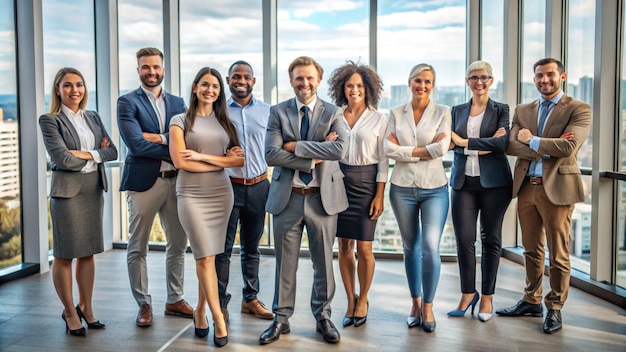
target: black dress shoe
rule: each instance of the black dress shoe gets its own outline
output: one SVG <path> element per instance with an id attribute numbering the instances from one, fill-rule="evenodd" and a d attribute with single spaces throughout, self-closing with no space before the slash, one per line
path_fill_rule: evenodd
<path id="1" fill-rule="evenodd" d="M 339 342 L 340 338 L 340 334 L 330 319 L 323 319 L 317 322 L 317 332 L 319 332 L 323 335 L 323 339 L 327 342 L 333 344 Z"/>
<path id="2" fill-rule="evenodd" d="M 552 334 L 562 329 L 562 318 L 560 310 L 549 309 L 543 325 L 543 331 L 548 334 Z"/>
<path id="3" fill-rule="evenodd" d="M 496 314 L 504 316 L 516 317 L 529 315 L 535 317 L 543 317 L 543 308 L 542 304 L 533 304 L 520 300 L 517 304 L 511 307 L 496 310 Z"/>
<path id="4" fill-rule="evenodd" d="M 269 328 L 264 331 L 261 335 L 258 342 L 262 345 L 268 344 L 274 342 L 278 340 L 281 334 L 287 334 L 290 332 L 290 328 L 289 323 L 282 323 L 274 321 Z"/>

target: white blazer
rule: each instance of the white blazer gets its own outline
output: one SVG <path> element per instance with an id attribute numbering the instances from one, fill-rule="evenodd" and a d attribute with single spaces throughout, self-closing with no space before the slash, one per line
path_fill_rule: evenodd
<path id="1" fill-rule="evenodd" d="M 385 139 L 385 153 L 387 157 L 396 161 L 390 181 L 392 184 L 403 187 L 416 187 L 426 189 L 432 189 L 446 185 L 448 181 L 443 167 L 442 156 L 447 153 L 451 138 L 451 110 L 448 106 L 436 104 L 431 100 L 416 127 L 414 121 L 411 103 L 391 109 L 390 116 L 385 135 L 386 137 L 391 133 L 395 133 L 401 145 L 396 145 Z M 410 156 L 415 146 L 426 148 L 432 158 L 431 160 L 422 160 L 418 157 Z M 434 138 L 441 133 L 446 133 L 446 137 L 437 143 L 433 143 Z"/>

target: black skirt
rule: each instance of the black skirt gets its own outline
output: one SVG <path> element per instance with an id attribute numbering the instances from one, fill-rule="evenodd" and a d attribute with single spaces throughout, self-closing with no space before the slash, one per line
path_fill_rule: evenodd
<path id="1" fill-rule="evenodd" d="M 353 239 L 363 241 L 373 241 L 377 220 L 371 220 L 369 213 L 370 207 L 376 193 L 377 185 L 376 179 L 377 171 L 377 164 L 362 166 L 352 166 L 340 163 L 341 169 L 345 176 L 344 181 L 349 204 L 349 208 L 338 214 L 337 237 Z"/>

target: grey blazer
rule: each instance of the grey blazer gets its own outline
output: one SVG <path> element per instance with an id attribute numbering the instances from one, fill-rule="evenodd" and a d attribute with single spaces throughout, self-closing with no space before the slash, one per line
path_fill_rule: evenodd
<path id="1" fill-rule="evenodd" d="M 44 143 L 52 162 L 51 197 L 68 198 L 74 197 L 80 191 L 81 183 L 80 170 L 86 165 L 87 161 L 73 156 L 68 150 L 80 150 L 80 142 L 78 133 L 70 121 L 64 113 L 60 112 L 55 114 L 50 113 L 42 115 L 39 119 L 39 124 L 42 132 Z M 95 145 L 88 149 L 96 150 L 100 155 L 103 162 L 117 159 L 118 153 L 99 116 L 95 111 L 85 111 L 84 115 L 95 138 Z M 103 163 L 99 163 L 98 168 L 102 189 L 108 191 L 108 183 Z M 100 144 L 103 137 L 107 137 L 111 142 L 108 148 L 101 149 Z"/>
<path id="2" fill-rule="evenodd" d="M 295 170 L 308 172 L 313 159 L 324 160 L 315 166 L 318 171 L 321 197 L 323 208 L 328 215 L 336 214 L 348 208 L 348 203 L 343 180 L 344 176 L 339 167 L 338 161 L 344 157 L 347 151 L 346 145 L 348 138 L 348 128 L 343 118 L 341 109 L 334 105 L 323 101 L 318 97 L 313 113 L 312 122 L 307 141 L 300 142 L 299 123 L 299 114 L 295 98 L 280 103 L 271 107 L 270 112 L 265 145 L 266 159 L 269 166 L 274 166 L 266 208 L 270 214 L 280 214 L 286 207 L 291 195 L 292 182 Z M 299 141 L 296 146 L 295 153 L 288 152 L 282 148 L 283 144 L 290 141 Z M 338 136 L 337 140 L 325 142 L 325 137 L 331 132 L 336 132 Z"/>

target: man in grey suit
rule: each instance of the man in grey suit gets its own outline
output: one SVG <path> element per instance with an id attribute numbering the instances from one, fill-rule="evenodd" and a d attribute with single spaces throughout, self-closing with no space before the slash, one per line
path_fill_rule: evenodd
<path id="1" fill-rule="evenodd" d="M 296 275 L 303 229 L 306 225 L 314 276 L 311 303 L 312 312 L 317 321 L 317 329 L 327 343 L 337 343 L 341 338 L 331 319 L 331 303 L 335 289 L 332 248 L 336 232 L 337 214 L 348 207 L 342 174 L 338 162 L 346 153 L 345 145 L 348 135 L 348 129 L 339 108 L 318 98 L 315 92 L 323 76 L 323 69 L 313 58 L 303 56 L 295 59 L 289 66 L 290 83 L 294 90 L 296 97 L 271 107 L 265 145 L 267 164 L 274 167 L 266 209 L 273 217 L 276 257 L 275 293 L 273 303 L 274 320 L 270 327 L 262 333 L 259 339 L 260 344 L 267 344 L 278 340 L 281 334 L 290 333 L 289 319 L 293 313 L 295 304 Z"/>

